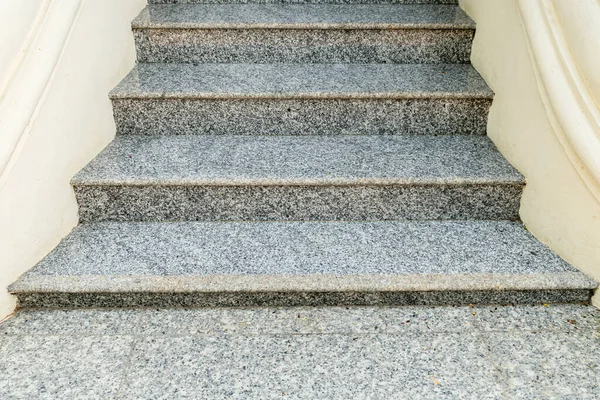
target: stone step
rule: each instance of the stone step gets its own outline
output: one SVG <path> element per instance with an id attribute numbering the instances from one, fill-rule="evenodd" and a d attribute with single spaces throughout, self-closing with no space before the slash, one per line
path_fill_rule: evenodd
<path id="1" fill-rule="evenodd" d="M 458 4 L 458 0 L 148 0 L 148 4 L 454 4 L 454 5 Z"/>
<path id="2" fill-rule="evenodd" d="M 227 4 L 221 5 L 181 4 L 148 5 L 132 23 L 139 62 L 250 63 L 469 63 L 475 24 L 457 5 L 411 5 L 261 4 Z"/>
<path id="3" fill-rule="evenodd" d="M 206 135 L 323 135 L 356 134 L 391 135 L 402 134 L 485 134 L 488 110 L 494 95 L 478 73 L 467 64 L 247 64 L 198 64 L 150 63 L 137 65 L 111 93 L 118 134 L 173 135 L 181 134 Z"/>
<path id="4" fill-rule="evenodd" d="M 362 305 L 551 303 L 588 302 L 595 283 L 569 265 L 530 235 L 519 223 L 504 221 L 421 221 L 415 222 L 242 222 L 216 223 L 189 222 L 167 223 L 101 223 L 80 225 L 50 254 L 8 289 L 18 297 L 20 307 L 153 307 L 290 305 Z"/>
<path id="5" fill-rule="evenodd" d="M 427 219 L 518 219 L 518 210 L 524 179 L 501 155 L 486 136 L 303 136 L 136 136 L 120 136 L 77 175 L 72 182 L 80 207 L 80 221 L 85 222 L 103 221 L 260 220 L 372 220 Z"/>

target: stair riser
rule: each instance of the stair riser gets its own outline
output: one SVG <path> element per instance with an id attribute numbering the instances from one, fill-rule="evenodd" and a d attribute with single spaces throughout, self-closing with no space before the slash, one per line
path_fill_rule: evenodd
<path id="1" fill-rule="evenodd" d="M 148 4 L 458 4 L 458 0 L 148 0 Z"/>
<path id="2" fill-rule="evenodd" d="M 140 29 L 134 31 L 138 62 L 219 63 L 416 63 L 469 63 L 474 30 L 441 30 L 419 29 L 377 30 L 284 29 Z"/>
<path id="3" fill-rule="evenodd" d="M 201 100 L 189 99 L 131 99 L 113 99 L 113 108 L 118 134 L 171 135 L 342 135 L 449 134 L 471 134 L 486 135 L 487 115 L 492 99 L 474 99 L 470 98 L 446 99 L 357 100 L 333 99 L 314 100 L 294 99 Z"/>
<path id="4" fill-rule="evenodd" d="M 312 292 L 270 292 L 266 293 L 256 292 L 222 293 L 39 293 L 17 294 L 18 308 L 63 308 L 94 307 L 237 307 L 260 306 L 373 306 L 446 305 L 489 304 L 538 304 L 561 303 L 589 303 L 592 293 L 590 289 L 567 289 L 563 290 L 540 290 L 468 291 L 410 292 Z"/>
<path id="5" fill-rule="evenodd" d="M 80 222 L 118 221 L 264 221 L 391 220 L 454 219 L 517 220 L 522 185 L 453 185 L 359 186 L 241 186 L 74 186 L 79 206 Z"/>

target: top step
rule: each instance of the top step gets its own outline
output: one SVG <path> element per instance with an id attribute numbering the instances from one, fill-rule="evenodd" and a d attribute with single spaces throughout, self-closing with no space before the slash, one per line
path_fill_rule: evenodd
<path id="1" fill-rule="evenodd" d="M 261 5 L 151 5 L 145 8 L 132 23 L 132 28 L 170 29 L 376 29 L 475 29 L 475 22 L 464 13 L 459 7 L 450 5 L 342 5 Z"/>
<path id="2" fill-rule="evenodd" d="M 148 0 L 148 4 L 458 4 L 458 0 Z"/>
<path id="3" fill-rule="evenodd" d="M 397 63 L 410 64 L 433 63 L 469 63 L 475 24 L 457 5 L 393 5 L 371 4 L 358 5 L 338 4 L 217 4 L 213 5 L 191 4 L 156 4 L 147 6 L 132 23 L 136 44 L 138 63 L 358 63 Z"/>

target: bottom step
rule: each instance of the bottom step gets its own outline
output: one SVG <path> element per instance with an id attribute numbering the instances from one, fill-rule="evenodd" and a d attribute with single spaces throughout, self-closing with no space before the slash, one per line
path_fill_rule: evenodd
<path id="1" fill-rule="evenodd" d="M 518 223 L 502 221 L 432 221 L 424 222 L 269 222 L 100 223 L 80 225 L 50 254 L 8 289 L 17 296 L 21 308 L 50 307 L 190 307 L 195 306 L 402 305 L 588 302 L 597 284 L 565 262 L 533 237 Z"/>

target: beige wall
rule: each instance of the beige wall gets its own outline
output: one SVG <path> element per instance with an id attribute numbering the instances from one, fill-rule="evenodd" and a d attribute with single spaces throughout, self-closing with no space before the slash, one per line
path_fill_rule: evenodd
<path id="1" fill-rule="evenodd" d="M 77 224 L 77 205 L 68 180 L 113 138 L 115 130 L 108 93 L 134 64 L 135 53 L 130 23 L 144 5 L 145 0 L 82 0 L 64 48 L 40 99 L 27 126 L 27 130 L 3 175 L 4 179 L 0 191 L 0 318 L 14 310 L 14 301 L 5 288 L 49 252 Z M 14 3 L 29 4 L 34 8 L 40 5 L 33 2 L 18 2 L 2 0 L 0 10 L 1 17 L 23 22 L 21 27 L 10 24 L 0 24 L 0 36 L 5 44 L 1 48 L 0 59 L 5 66 L 8 56 L 21 47 L 23 39 L 24 34 L 13 34 L 28 30 L 36 10 L 23 11 L 22 7 L 14 7 Z M 0 130 L 9 125 L 6 121 L 0 120 Z M 75 0 L 57 0 L 63 3 Z"/>
<path id="2" fill-rule="evenodd" d="M 34 32 L 37 26 L 37 21 L 44 11 L 43 0 L 29 0 L 16 2 L 11 0 L 0 0 L 0 32 L 10 34 L 0 39 L 0 100 L 7 82 L 18 64 L 21 56 L 27 46 L 27 37 Z"/>
<path id="3" fill-rule="evenodd" d="M 520 213 L 525 226 L 539 239 L 572 264 L 600 282 L 600 205 L 575 168 L 586 168 L 582 165 L 575 165 L 566 155 L 565 150 L 551 124 L 541 98 L 516 0 L 461 0 L 460 4 L 477 23 L 477 31 L 473 49 L 472 62 L 496 94 L 489 116 L 488 134 L 502 153 L 528 180 L 523 196 Z"/>

